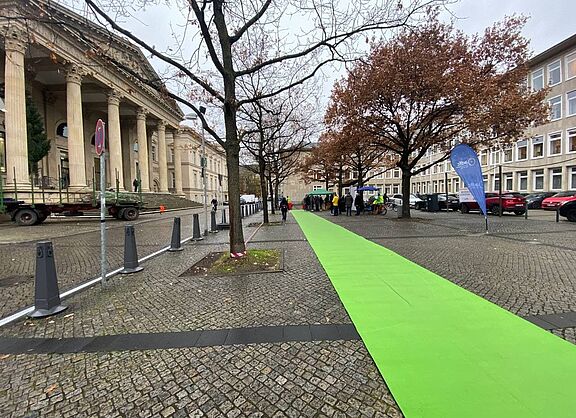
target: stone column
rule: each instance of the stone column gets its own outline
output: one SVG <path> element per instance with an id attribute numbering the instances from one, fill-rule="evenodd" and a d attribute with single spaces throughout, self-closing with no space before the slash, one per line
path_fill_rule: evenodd
<path id="1" fill-rule="evenodd" d="M 67 109 L 68 145 L 69 172 L 70 180 L 70 188 L 79 189 L 87 187 L 86 178 L 84 134 L 81 89 L 81 82 L 84 74 L 82 68 L 73 64 L 68 69 L 66 77 Z"/>
<path id="2" fill-rule="evenodd" d="M 118 173 L 119 184 L 119 188 L 122 192 L 124 188 L 122 146 L 119 107 L 121 95 L 114 91 L 108 93 L 108 134 L 106 148 L 109 153 L 110 169 L 110 184 L 115 188 L 116 173 Z"/>
<path id="3" fill-rule="evenodd" d="M 146 117 L 147 113 L 144 108 L 138 108 L 136 116 L 137 122 L 138 153 L 138 159 L 140 171 L 141 183 L 141 188 L 143 192 L 149 192 L 150 190 L 149 160 L 148 153 L 148 145 L 146 129 Z"/>
<path id="4" fill-rule="evenodd" d="M 6 138 L 6 170 L 8 187 L 13 187 L 15 182 L 19 188 L 29 188 L 30 184 L 28 172 L 28 161 L 27 138 L 25 77 L 24 56 L 27 46 L 23 32 L 13 28 L 6 33 L 5 44 L 5 105 L 6 111 L 5 116 Z"/>
<path id="5" fill-rule="evenodd" d="M 175 195 L 183 195 L 182 182 L 182 168 L 181 164 L 182 142 L 180 137 L 181 135 L 180 131 L 175 133 L 176 134 L 172 133 L 173 137 L 174 157 L 174 161 L 175 187 Z"/>
<path id="6" fill-rule="evenodd" d="M 161 120 L 158 123 L 158 147 L 159 169 L 159 173 L 160 193 L 168 193 L 168 176 L 167 165 L 166 142 L 165 136 L 166 134 L 165 128 L 166 126 L 165 121 Z"/>

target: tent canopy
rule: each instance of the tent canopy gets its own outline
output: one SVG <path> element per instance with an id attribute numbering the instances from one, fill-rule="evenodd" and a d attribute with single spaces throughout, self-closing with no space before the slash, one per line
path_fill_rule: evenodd
<path id="1" fill-rule="evenodd" d="M 308 193 L 306 194 L 308 195 L 331 195 L 335 193 L 335 192 L 324 190 L 326 189 L 320 189 L 312 191 Z"/>

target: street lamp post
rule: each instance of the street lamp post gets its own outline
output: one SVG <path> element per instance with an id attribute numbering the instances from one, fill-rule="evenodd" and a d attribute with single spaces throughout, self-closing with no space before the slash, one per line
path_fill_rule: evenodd
<path id="1" fill-rule="evenodd" d="M 207 207 L 208 203 L 207 198 L 207 181 L 206 170 L 207 166 L 205 142 L 205 134 L 203 126 L 201 119 L 200 118 L 201 132 L 201 174 L 203 181 L 203 201 L 204 223 L 204 236 L 208 236 L 208 216 Z M 198 119 L 197 114 L 191 113 L 184 116 L 186 120 L 194 120 Z M 206 110 L 205 106 L 199 106 L 199 109 L 202 114 L 205 114 Z"/>

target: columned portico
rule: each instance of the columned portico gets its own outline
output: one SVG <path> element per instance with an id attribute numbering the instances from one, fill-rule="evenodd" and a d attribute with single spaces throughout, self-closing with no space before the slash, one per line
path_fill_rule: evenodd
<path id="1" fill-rule="evenodd" d="M 168 193 L 168 177 L 167 164 L 166 141 L 166 124 L 164 120 L 160 120 L 158 123 L 158 147 L 159 169 L 159 191 L 163 193 Z"/>
<path id="2" fill-rule="evenodd" d="M 6 112 L 5 116 L 6 136 L 6 167 L 8 184 L 26 188 L 30 186 L 28 170 L 27 130 L 26 115 L 26 101 L 24 55 L 27 45 L 22 32 L 11 28 L 6 34 L 5 43 L 5 102 Z"/>
<path id="3" fill-rule="evenodd" d="M 136 115 L 137 123 L 138 153 L 138 158 L 141 181 L 141 190 L 144 192 L 150 192 L 150 184 L 148 148 L 148 144 L 146 128 L 146 117 L 147 113 L 144 108 L 139 108 Z"/>
<path id="4" fill-rule="evenodd" d="M 124 190 L 124 186 L 122 152 L 121 129 L 120 124 L 120 116 L 119 112 L 120 96 L 116 91 L 110 91 L 107 97 L 108 109 L 108 129 L 107 148 L 109 152 L 111 183 L 115 187 L 116 174 L 118 174 L 119 186 L 120 190 Z"/>
<path id="5" fill-rule="evenodd" d="M 174 157 L 173 165 L 174 164 L 175 187 L 175 191 L 176 195 L 183 195 L 182 182 L 182 164 L 181 155 L 182 149 L 180 137 L 180 132 L 172 133 L 173 137 Z"/>
<path id="6" fill-rule="evenodd" d="M 84 134 L 81 89 L 81 84 L 83 76 L 83 68 L 73 65 L 68 68 L 66 79 L 66 99 L 68 136 L 68 147 L 70 188 L 75 189 L 81 189 L 87 187 L 86 179 Z"/>

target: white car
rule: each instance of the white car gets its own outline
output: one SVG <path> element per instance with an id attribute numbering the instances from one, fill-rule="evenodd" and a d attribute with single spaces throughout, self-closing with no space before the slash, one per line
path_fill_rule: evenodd
<path id="1" fill-rule="evenodd" d="M 398 206 L 402 205 L 403 198 L 402 194 L 394 194 L 391 199 L 394 204 Z M 411 208 L 415 208 L 418 202 L 422 202 L 422 199 L 418 198 L 415 194 L 410 194 L 410 206 Z"/>

